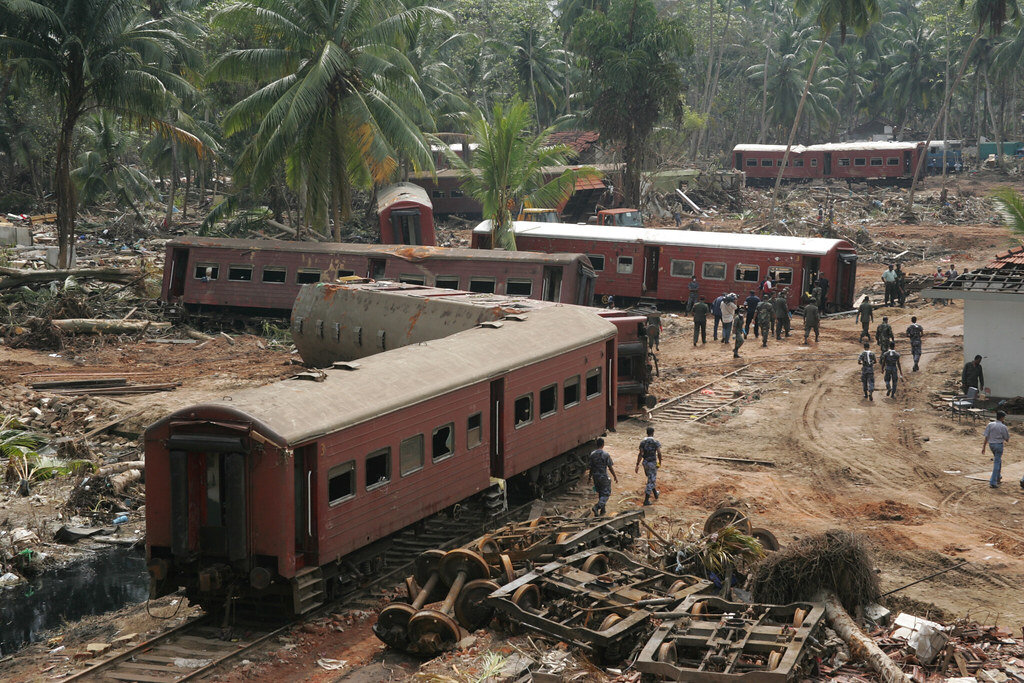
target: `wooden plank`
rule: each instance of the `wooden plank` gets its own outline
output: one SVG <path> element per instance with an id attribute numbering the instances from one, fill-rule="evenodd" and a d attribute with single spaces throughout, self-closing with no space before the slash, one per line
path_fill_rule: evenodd
<path id="1" fill-rule="evenodd" d="M 182 675 L 171 672 L 163 676 L 153 675 L 149 675 L 133 672 L 123 672 L 113 671 L 111 672 L 105 672 L 104 676 L 111 679 L 123 681 L 143 683 L 172 683 L 180 679 Z"/>
<path id="2" fill-rule="evenodd" d="M 710 456 L 700 455 L 699 458 L 717 461 L 728 462 L 742 464 L 751 464 L 769 466 L 774 467 L 776 463 L 772 461 L 730 457 Z"/>

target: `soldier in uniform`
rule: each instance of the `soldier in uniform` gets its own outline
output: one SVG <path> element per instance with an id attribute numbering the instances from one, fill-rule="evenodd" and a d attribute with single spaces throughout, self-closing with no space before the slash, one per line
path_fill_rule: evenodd
<path id="1" fill-rule="evenodd" d="M 873 319 L 873 313 L 874 307 L 869 297 L 865 297 L 863 301 L 858 308 L 858 311 L 855 318 L 855 323 L 858 319 L 862 324 L 861 340 L 865 337 L 870 341 L 870 336 L 869 326 Z"/>
<path id="2" fill-rule="evenodd" d="M 706 319 L 709 312 L 709 307 L 702 295 L 697 302 L 693 305 L 691 312 L 693 319 L 693 345 L 696 346 L 699 334 L 702 344 L 706 343 Z"/>
<path id="3" fill-rule="evenodd" d="M 899 306 L 903 307 L 905 303 L 907 291 L 906 275 L 902 268 L 898 263 L 895 270 L 896 278 L 894 285 L 895 289 L 895 296 Z"/>
<path id="4" fill-rule="evenodd" d="M 891 327 L 888 321 L 888 317 L 884 316 L 881 323 L 876 329 L 876 341 L 879 345 L 882 354 L 889 350 L 889 344 L 894 341 L 894 335 Z"/>
<path id="5" fill-rule="evenodd" d="M 804 307 L 804 342 L 806 345 L 811 329 L 815 334 L 815 341 L 818 343 L 820 331 L 820 321 L 819 308 L 815 303 L 811 302 Z"/>
<path id="6" fill-rule="evenodd" d="M 656 487 L 657 473 L 662 461 L 661 444 L 654 437 L 654 427 L 649 426 L 646 430 L 647 436 L 640 441 L 637 460 L 634 471 L 638 473 L 641 463 L 644 468 L 647 480 L 643 505 L 647 506 L 651 504 L 650 498 L 652 493 L 656 501 L 661 495 Z"/>
<path id="7" fill-rule="evenodd" d="M 780 339 L 784 330 L 786 337 L 790 336 L 790 316 L 786 294 L 787 290 L 781 289 L 773 300 L 773 310 L 776 322 L 775 326 L 776 340 Z"/>
<path id="8" fill-rule="evenodd" d="M 738 313 L 736 315 L 736 322 L 734 326 L 734 337 L 733 358 L 740 358 L 739 351 L 744 342 L 746 334 L 743 328 L 743 318 L 742 314 Z"/>
<path id="9" fill-rule="evenodd" d="M 912 369 L 915 372 L 919 370 L 919 363 L 922 351 L 922 347 L 923 327 L 917 323 L 917 317 L 913 316 L 911 320 L 912 321 L 906 332 L 911 344 L 911 351 L 914 363 Z"/>
<path id="10" fill-rule="evenodd" d="M 821 296 L 817 303 L 819 311 L 826 311 L 826 303 L 830 286 L 830 283 L 823 271 L 818 273 L 818 277 L 816 283 L 821 289 Z"/>
<path id="11" fill-rule="evenodd" d="M 895 349 L 895 342 L 890 340 L 888 350 L 882 354 L 882 362 L 884 370 L 884 379 L 887 389 L 886 395 L 895 398 L 898 384 L 898 379 L 903 377 L 903 374 L 900 359 L 900 355 Z"/>
<path id="12" fill-rule="evenodd" d="M 698 281 L 696 275 L 693 275 L 690 282 L 688 284 L 688 299 L 687 297 L 685 312 L 688 313 L 692 312 L 693 307 L 695 306 L 699 299 L 699 290 L 700 286 Z"/>
<path id="13" fill-rule="evenodd" d="M 593 481 L 595 489 L 598 495 L 598 500 L 592 509 L 596 516 L 604 515 L 606 511 L 606 504 L 611 492 L 611 483 L 608 474 L 618 483 L 617 476 L 614 471 L 611 457 L 604 449 L 604 438 L 598 438 L 595 445 L 598 447 L 590 453 L 589 460 L 589 478 Z"/>
<path id="14" fill-rule="evenodd" d="M 755 312 L 761 300 L 756 294 L 754 290 L 750 290 L 750 294 L 746 298 L 744 302 L 746 306 L 746 319 L 744 333 L 749 336 L 750 333 L 750 329 L 755 317 Z M 755 332 L 755 336 L 757 336 L 757 328 L 755 324 L 754 328 Z"/>
<path id="15" fill-rule="evenodd" d="M 810 300 L 816 304 L 820 306 L 820 302 L 823 295 L 823 291 L 820 285 L 816 283 L 812 288 L 810 294 Z"/>
<path id="16" fill-rule="evenodd" d="M 766 298 L 758 305 L 756 310 L 757 318 L 756 325 L 760 332 L 762 339 L 762 346 L 766 348 L 770 329 L 773 318 L 773 306 L 771 301 Z"/>
<path id="17" fill-rule="evenodd" d="M 876 357 L 870 349 L 870 342 L 864 342 L 863 349 L 858 358 L 858 362 L 861 366 L 861 378 L 864 396 L 873 402 L 874 380 L 874 367 L 877 361 Z"/>

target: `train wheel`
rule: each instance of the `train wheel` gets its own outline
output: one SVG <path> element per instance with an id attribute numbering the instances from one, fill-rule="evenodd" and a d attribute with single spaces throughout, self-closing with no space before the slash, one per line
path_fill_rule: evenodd
<path id="1" fill-rule="evenodd" d="M 475 630 L 484 626 L 490 621 L 494 613 L 494 608 L 487 603 L 487 596 L 501 588 L 494 580 L 478 579 L 467 583 L 459 594 L 454 605 L 455 615 L 460 625 L 471 631 Z"/>
<path id="2" fill-rule="evenodd" d="M 486 535 L 480 539 L 477 544 L 477 551 L 482 554 L 495 554 L 501 552 L 501 547 L 492 535 Z"/>
<path id="3" fill-rule="evenodd" d="M 703 531 L 704 535 L 710 535 L 723 528 L 730 525 L 735 527 L 744 534 L 750 534 L 752 529 L 750 521 L 746 514 L 735 508 L 729 507 L 725 507 L 717 509 L 709 516 L 705 523 Z"/>
<path id="4" fill-rule="evenodd" d="M 767 666 L 768 670 L 772 670 L 776 669 L 779 665 L 781 661 L 782 657 L 782 653 L 778 651 L 773 651 L 769 654 Z"/>
<path id="5" fill-rule="evenodd" d="M 432 573 L 439 570 L 441 560 L 444 556 L 444 551 L 433 549 L 422 552 L 417 558 L 414 563 L 414 578 L 417 584 L 421 586 L 426 585 Z M 437 581 L 433 590 L 427 599 L 427 603 L 435 602 L 445 599 L 447 592 L 441 582 Z"/>
<path id="6" fill-rule="evenodd" d="M 408 626 L 409 649 L 417 654 L 432 656 L 451 649 L 461 638 L 461 630 L 456 622 L 446 614 L 435 610 L 421 610 L 410 618 Z"/>
<path id="7" fill-rule="evenodd" d="M 573 535 L 571 532 L 561 532 L 556 536 L 555 543 L 560 544 L 562 543 Z"/>
<path id="8" fill-rule="evenodd" d="M 771 532 L 766 529 L 760 528 L 755 528 L 751 530 L 751 535 L 760 542 L 765 551 L 774 552 L 780 550 L 780 545 L 776 537 Z"/>
<path id="9" fill-rule="evenodd" d="M 691 608 L 690 613 L 694 615 L 701 615 L 704 613 L 706 605 L 705 601 L 700 601 L 693 604 Z"/>
<path id="10" fill-rule="evenodd" d="M 687 589 L 691 585 L 687 582 L 682 580 L 677 580 L 669 587 L 668 592 L 669 595 L 674 595 Z"/>
<path id="11" fill-rule="evenodd" d="M 662 662 L 676 663 L 677 659 L 677 654 L 675 641 L 671 641 L 662 643 L 662 645 L 658 648 L 656 660 Z"/>
<path id="12" fill-rule="evenodd" d="M 482 556 L 475 552 L 464 548 L 456 548 L 444 554 L 439 566 L 439 571 L 442 579 L 448 587 L 455 582 L 457 575 L 464 572 L 467 582 L 479 579 L 487 579 L 490 575 L 490 568 Z"/>
<path id="13" fill-rule="evenodd" d="M 798 628 L 802 626 L 807 615 L 809 611 L 799 608 L 797 608 L 794 613 L 792 624 L 794 627 Z"/>
<path id="14" fill-rule="evenodd" d="M 596 575 L 601 575 L 607 573 L 609 568 L 608 558 L 603 554 L 599 553 L 589 557 L 582 566 L 582 571 L 588 573 Z"/>
<path id="15" fill-rule="evenodd" d="M 611 614 L 604 618 L 597 630 L 602 632 L 610 629 L 616 624 L 621 621 L 621 617 L 616 614 Z"/>
<path id="16" fill-rule="evenodd" d="M 505 554 L 501 554 L 499 558 L 500 566 L 500 577 L 504 583 L 511 583 L 515 578 L 515 573 L 513 565 L 509 555 Z"/>
<path id="17" fill-rule="evenodd" d="M 383 608 L 379 613 L 377 622 L 373 625 L 373 630 L 379 639 L 391 648 L 399 650 L 406 650 L 409 644 L 408 627 L 411 617 L 416 614 L 416 610 L 407 603 L 392 603 Z"/>
<path id="18" fill-rule="evenodd" d="M 539 587 L 533 584 L 528 583 L 521 586 L 513 593 L 512 602 L 525 611 L 532 611 L 538 609 L 541 603 L 541 596 Z"/>

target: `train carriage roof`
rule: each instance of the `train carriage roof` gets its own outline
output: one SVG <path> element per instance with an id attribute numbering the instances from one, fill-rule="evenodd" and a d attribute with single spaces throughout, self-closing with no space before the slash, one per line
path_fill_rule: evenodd
<path id="1" fill-rule="evenodd" d="M 853 249 L 853 245 L 845 240 L 772 235 L 759 235 L 665 229 L 556 223 L 518 222 L 512 223 L 516 235 L 552 239 L 568 239 L 586 241 L 603 241 L 668 246 L 717 248 L 756 251 L 767 251 L 822 256 L 836 248 Z M 491 221 L 484 221 L 473 230 L 478 234 L 489 234 Z"/>
<path id="2" fill-rule="evenodd" d="M 377 200 L 377 209 L 380 214 L 396 202 L 413 202 L 432 210 L 433 206 L 427 191 L 422 187 L 413 183 L 403 182 L 384 187 L 379 190 Z"/>
<path id="3" fill-rule="evenodd" d="M 361 358 L 348 369 L 327 369 L 323 381 L 289 379 L 235 393 L 223 399 L 182 409 L 149 427 L 156 430 L 168 421 L 201 419 L 212 408 L 233 413 L 243 420 L 252 420 L 260 433 L 281 445 L 295 446 L 324 435 L 506 373 L 615 336 L 618 329 L 591 309 L 572 305 L 556 304 L 502 320 L 499 325 L 480 326 L 445 337 Z"/>
<path id="4" fill-rule="evenodd" d="M 466 259 L 510 262 L 540 262 L 552 265 L 566 265 L 586 257 L 582 254 L 560 253 L 544 253 L 521 251 L 486 250 L 427 246 L 393 245 L 346 243 L 326 243 L 268 240 L 256 240 L 187 236 L 168 241 L 166 247 L 195 248 L 200 247 L 231 250 L 301 253 L 329 253 L 341 255 L 380 256 L 393 256 L 412 262 L 431 260 L 461 260 Z"/>
<path id="5" fill-rule="evenodd" d="M 885 152 L 911 151 L 922 145 L 922 142 L 872 141 L 857 141 L 859 142 L 835 143 L 827 143 L 807 146 L 801 145 L 794 145 L 791 149 L 791 154 L 799 154 L 811 152 L 839 152 L 846 151 Z M 784 153 L 786 145 L 754 144 L 740 144 L 733 148 L 733 152 L 770 153 Z"/>

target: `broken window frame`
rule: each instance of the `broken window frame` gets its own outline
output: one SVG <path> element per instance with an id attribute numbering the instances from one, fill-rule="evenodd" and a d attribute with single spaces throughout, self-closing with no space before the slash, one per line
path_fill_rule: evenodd
<path id="1" fill-rule="evenodd" d="M 229 264 L 227 280 L 231 282 L 252 282 L 252 279 L 254 271 L 254 266 L 251 264 Z M 248 278 L 232 277 L 233 271 L 244 271 L 248 273 Z"/>
<path id="2" fill-rule="evenodd" d="M 212 269 L 212 273 L 208 278 L 209 281 L 217 280 L 219 276 L 219 264 L 211 262 L 196 262 L 194 268 L 194 279 L 199 280 L 206 278 L 206 269 Z M 200 269 L 202 269 L 203 275 L 199 275 Z"/>
<path id="3" fill-rule="evenodd" d="M 391 448 L 388 446 L 371 451 L 364 459 L 364 471 L 366 479 L 366 490 L 369 491 L 375 490 L 389 484 L 391 480 L 391 472 L 392 468 L 391 457 Z M 379 478 L 371 484 L 369 480 L 370 466 L 370 461 L 382 458 L 385 465 L 385 474 L 383 478 Z"/>
<path id="4" fill-rule="evenodd" d="M 300 285 L 305 284 L 312 284 L 320 282 L 322 275 L 322 271 L 318 269 L 308 268 L 297 268 L 295 278 L 295 283 Z M 303 276 L 310 276 L 314 274 L 316 279 L 311 279 L 307 278 L 303 281 Z"/>
<path id="5" fill-rule="evenodd" d="M 534 419 L 533 393 L 529 392 L 515 398 L 513 402 L 513 419 L 514 429 L 518 430 L 533 423 Z M 518 417 L 520 410 L 520 401 L 527 400 L 526 406 L 529 411 L 527 419 L 520 421 Z"/>
<path id="6" fill-rule="evenodd" d="M 455 433 L 454 422 L 449 422 L 433 429 L 432 434 L 432 446 L 431 461 L 434 463 L 445 460 L 455 455 Z M 447 429 L 449 434 L 447 441 L 448 452 L 439 456 L 435 451 L 435 440 L 439 432 L 444 429 Z"/>
<path id="7" fill-rule="evenodd" d="M 261 269 L 261 283 L 266 284 L 287 284 L 287 266 L 267 265 Z M 267 277 L 269 273 L 280 274 L 282 279 L 278 280 L 276 279 L 268 280 Z"/>
<path id="8" fill-rule="evenodd" d="M 586 372 L 585 381 L 585 387 L 584 387 L 586 399 L 591 400 L 600 397 L 602 394 L 603 387 L 601 378 L 602 372 L 602 368 L 598 367 L 589 370 Z M 596 391 L 592 394 L 590 385 L 592 379 L 596 379 Z"/>

